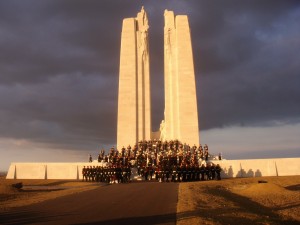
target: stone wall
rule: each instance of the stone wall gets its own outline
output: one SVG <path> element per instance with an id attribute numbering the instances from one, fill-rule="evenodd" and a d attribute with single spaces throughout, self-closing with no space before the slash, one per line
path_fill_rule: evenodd
<path id="1" fill-rule="evenodd" d="M 298 175 L 300 175 L 300 158 L 275 158 L 273 159 L 259 159 L 237 160 L 226 160 L 216 161 L 223 169 L 222 173 L 222 177 L 226 178 L 237 177 L 254 177 L 275 176 Z"/>
<path id="2" fill-rule="evenodd" d="M 222 178 L 249 177 L 280 176 L 300 175 L 300 158 L 276 158 L 272 159 L 262 159 L 240 160 L 223 160 L 213 162 L 220 165 L 223 169 L 222 174 Z M 101 166 L 102 164 L 97 162 L 89 163 L 48 163 L 11 163 L 6 179 L 70 179 L 79 180 L 83 178 L 81 173 L 83 166 Z"/>
<path id="3" fill-rule="evenodd" d="M 97 162 L 87 163 L 73 162 L 75 163 L 50 163 L 47 162 L 43 163 L 11 163 L 7 175 L 6 179 L 63 179 L 82 180 L 82 170 L 83 166 L 102 166 L 102 164 Z"/>

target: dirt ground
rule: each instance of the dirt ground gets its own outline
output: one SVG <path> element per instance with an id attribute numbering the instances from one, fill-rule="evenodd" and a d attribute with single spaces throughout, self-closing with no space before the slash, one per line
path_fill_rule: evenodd
<path id="1" fill-rule="evenodd" d="M 177 209 L 177 225 L 198 224 L 264 224 L 300 224 L 300 176 L 288 176 L 286 177 L 277 177 L 243 178 L 226 179 L 219 181 L 208 181 L 185 183 L 181 183 L 179 187 L 179 193 Z M 268 183 L 259 183 L 259 181 L 265 181 Z"/>
<path id="2" fill-rule="evenodd" d="M 67 195 L 74 194 L 84 191 L 93 189 L 99 187 L 93 183 L 87 182 L 74 181 L 62 180 L 32 180 L 28 179 L 20 180 L 6 180 L 4 176 L 0 176 L 0 213 L 8 210 L 12 208 L 17 207 L 24 206 L 39 202 L 45 201 L 51 199 L 56 198 Z M 12 184 L 20 183 L 21 181 L 23 185 L 42 186 L 49 186 L 49 188 L 54 187 L 65 187 L 68 189 L 58 190 L 49 190 L 27 191 L 21 191 L 16 188 L 12 188 Z"/>
<path id="3" fill-rule="evenodd" d="M 300 224 L 300 176 L 289 176 L 287 177 L 276 177 L 244 178 L 226 179 L 219 181 L 208 181 L 185 183 L 180 183 L 179 188 L 177 210 L 177 225 L 204 224 L 285 224 Z M 67 195 L 74 194 L 99 187 L 93 183 L 73 181 L 51 180 L 7 180 L 2 175 L 0 178 L 0 213 L 15 207 L 23 206 Z M 20 191 L 10 185 L 21 182 L 25 185 L 33 185 L 63 187 L 69 187 L 65 190 L 45 191 Z M 268 183 L 259 183 L 259 181 L 265 181 Z"/>

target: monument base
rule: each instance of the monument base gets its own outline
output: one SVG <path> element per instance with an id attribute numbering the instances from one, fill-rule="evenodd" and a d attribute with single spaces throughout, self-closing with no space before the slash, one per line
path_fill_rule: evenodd
<path id="1" fill-rule="evenodd" d="M 274 158 L 270 159 L 256 159 L 234 160 L 220 160 L 210 161 L 221 166 L 222 170 L 221 177 L 224 178 L 253 177 L 276 176 L 285 176 L 300 175 L 300 158 Z M 86 163 L 79 162 L 69 163 L 56 163 L 43 162 L 39 163 L 11 163 L 7 174 L 6 179 L 63 179 L 82 180 L 82 170 L 83 166 L 102 166 L 103 164 L 98 162 Z"/>

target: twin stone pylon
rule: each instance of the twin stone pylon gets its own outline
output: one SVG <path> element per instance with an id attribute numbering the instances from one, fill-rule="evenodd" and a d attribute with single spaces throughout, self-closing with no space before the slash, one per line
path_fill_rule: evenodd
<path id="1" fill-rule="evenodd" d="M 120 149 L 130 144 L 132 146 L 139 141 L 144 140 L 159 139 L 163 141 L 176 139 L 182 142 L 190 145 L 199 144 L 199 132 L 196 90 L 191 39 L 188 17 L 184 15 L 175 16 L 173 11 L 165 10 L 164 16 L 165 20 L 164 35 L 164 65 L 165 99 L 165 117 L 160 126 L 159 132 L 152 132 L 151 125 L 151 103 L 150 80 L 149 62 L 148 17 L 143 7 L 136 18 L 127 18 L 123 20 L 121 40 L 120 68 L 119 77 L 118 110 L 117 133 L 117 148 Z"/>

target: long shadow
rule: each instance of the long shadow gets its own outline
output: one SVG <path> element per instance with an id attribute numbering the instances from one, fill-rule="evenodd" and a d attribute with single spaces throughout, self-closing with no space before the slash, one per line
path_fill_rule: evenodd
<path id="1" fill-rule="evenodd" d="M 269 208 L 257 203 L 246 197 L 235 194 L 223 188 L 218 187 L 214 188 L 207 188 L 203 193 L 218 197 L 223 198 L 228 202 L 232 203 L 237 207 L 232 210 L 232 213 L 228 214 L 228 208 L 223 207 L 213 210 L 208 206 L 202 205 L 199 206 L 199 210 L 185 212 L 177 215 L 177 220 L 183 220 L 187 218 L 196 217 L 201 217 L 207 220 L 213 221 L 222 224 L 229 224 L 235 221 L 235 224 L 256 224 L 267 223 L 284 225 L 299 224 L 299 221 L 291 219 L 285 219 L 281 217 L 275 212 L 275 208 Z M 254 218 L 240 217 L 238 214 L 242 212 L 250 213 L 254 214 L 259 215 L 258 218 Z"/>
<path id="2" fill-rule="evenodd" d="M 293 185 L 285 187 L 287 190 L 295 191 L 299 191 L 300 189 L 300 184 L 295 184 L 297 185 Z"/>
<path id="3" fill-rule="evenodd" d="M 109 220 L 90 221 L 79 223 L 71 223 L 62 219 L 69 214 L 46 215 L 43 213 L 23 210 L 18 212 L 8 212 L 0 214 L 0 224 L 3 225 L 31 224 L 35 223 L 36 224 L 41 224 L 45 223 L 50 224 L 60 224 L 61 221 L 64 224 L 89 225 L 87 224 L 94 225 L 103 224 L 108 225 L 131 224 L 129 225 L 141 224 L 145 225 L 160 224 L 176 224 L 176 213 L 161 215 L 146 216 L 136 217 L 121 218 Z"/>
<path id="4" fill-rule="evenodd" d="M 42 186 L 54 186 L 63 184 L 67 183 L 71 181 L 74 181 L 75 182 L 79 180 L 73 180 L 67 181 L 63 180 L 61 181 L 54 181 L 50 183 L 41 185 Z M 37 184 L 36 186 L 38 186 Z"/>
<path id="5" fill-rule="evenodd" d="M 50 215 L 46 215 L 43 213 L 36 211 L 31 211 L 23 210 L 21 211 L 17 211 L 1 212 L 0 215 L 0 224 L 3 225 L 9 225 L 26 224 L 30 224 L 37 223 L 37 224 L 45 222 L 53 221 L 53 224 L 55 224 L 54 220 L 56 222 L 59 216 L 60 217 L 64 216 L 67 214 L 61 215 L 63 214 Z M 57 222 L 55 223 L 58 224 Z"/>
<path id="6" fill-rule="evenodd" d="M 183 221 L 187 219 L 195 218 L 200 217 L 205 221 L 209 221 L 218 224 L 222 224 L 226 225 L 231 224 L 237 224 L 250 225 L 257 224 L 258 221 L 254 221 L 253 219 L 249 218 L 241 217 L 238 215 L 238 211 L 234 211 L 234 214 L 229 215 L 228 213 L 228 209 L 224 209 L 220 208 L 214 210 L 201 208 L 201 209 L 191 211 L 187 211 L 182 213 L 178 213 L 177 216 L 177 221 Z"/>
<path id="7" fill-rule="evenodd" d="M 97 224 L 104 225 L 129 225 L 127 224 L 134 225 L 143 225 L 164 224 L 176 224 L 176 213 L 172 214 L 157 215 L 149 216 L 134 217 L 122 218 L 115 219 L 103 221 L 99 221 L 83 223 L 76 223 L 72 225 L 99 225 Z"/>

